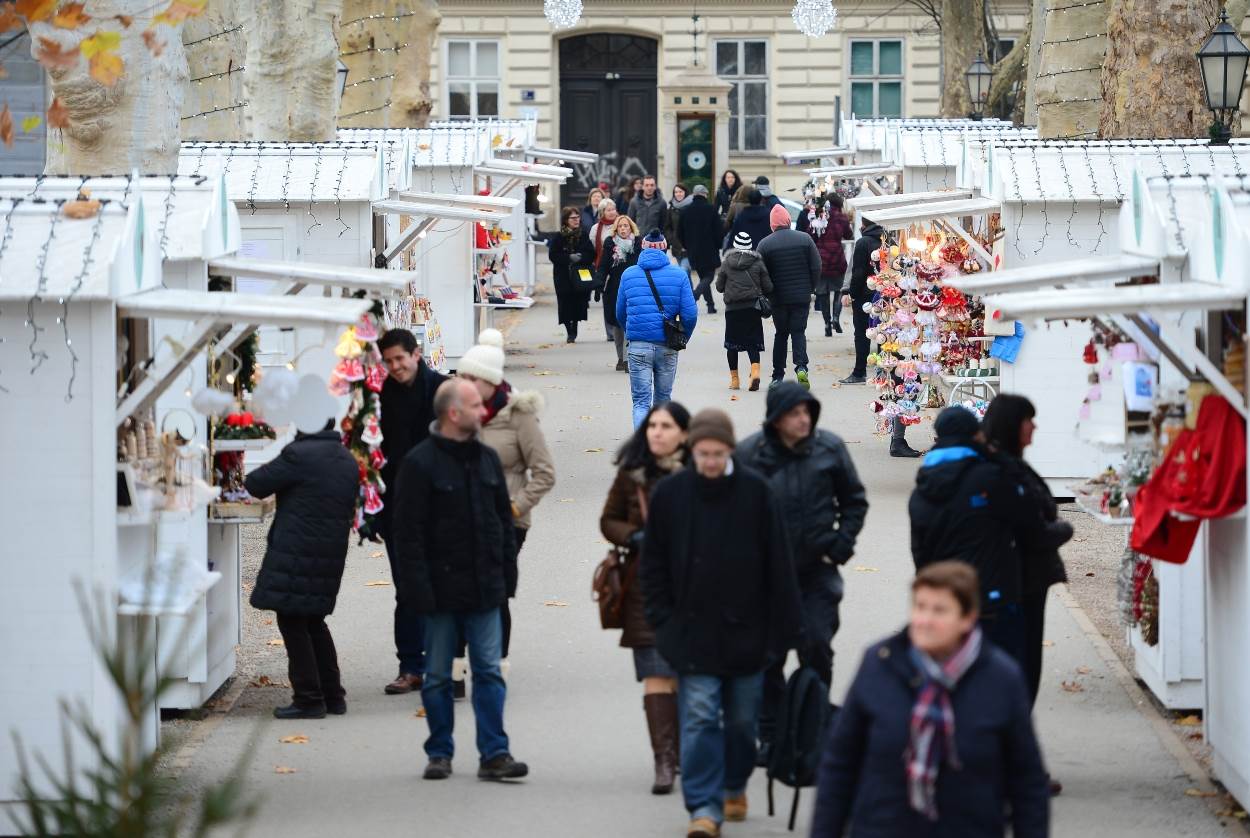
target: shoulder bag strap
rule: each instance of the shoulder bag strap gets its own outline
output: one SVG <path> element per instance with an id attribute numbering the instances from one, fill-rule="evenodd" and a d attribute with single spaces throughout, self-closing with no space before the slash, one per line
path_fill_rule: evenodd
<path id="1" fill-rule="evenodd" d="M 644 268 L 644 272 L 655 300 L 658 309 L 663 316 L 667 316 L 657 288 L 652 278 L 650 270 Z"/>
<path id="2" fill-rule="evenodd" d="M 637 486 L 637 494 L 643 521 L 645 526 L 648 515 L 648 502 L 646 492 L 644 486 Z"/>

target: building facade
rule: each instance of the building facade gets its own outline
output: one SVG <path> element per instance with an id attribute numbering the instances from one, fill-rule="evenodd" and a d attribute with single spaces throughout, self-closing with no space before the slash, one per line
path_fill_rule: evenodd
<path id="1" fill-rule="evenodd" d="M 577 167 L 577 179 L 561 197 L 566 203 L 580 199 L 595 182 L 608 181 L 615 187 L 635 175 L 668 173 L 665 192 L 676 178 L 717 181 L 726 167 L 748 179 L 768 175 L 780 195 L 804 181 L 801 167 L 786 167 L 779 156 L 783 151 L 831 145 L 837 107 L 846 115 L 923 117 L 938 115 L 941 83 L 941 44 L 935 25 L 913 5 L 897 0 L 864 0 L 840 3 L 837 26 L 822 38 L 808 38 L 798 31 L 790 15 L 791 4 L 740 0 L 705 0 L 696 4 L 647 2 L 624 4 L 585 0 L 582 19 L 571 29 L 554 31 L 536 0 L 440 0 L 442 19 L 432 75 L 434 118 L 514 118 L 531 114 L 537 117 L 539 144 L 600 153 L 598 165 Z M 664 89 L 690 73 L 694 61 L 728 85 L 724 96 L 687 97 L 687 102 L 664 101 Z M 1027 2 L 996 2 L 995 25 L 1007 45 L 1025 29 Z M 728 105 L 728 144 L 708 142 L 699 120 Z M 665 160 L 676 149 L 682 160 Z M 680 132 L 677 143 L 666 132 Z"/>

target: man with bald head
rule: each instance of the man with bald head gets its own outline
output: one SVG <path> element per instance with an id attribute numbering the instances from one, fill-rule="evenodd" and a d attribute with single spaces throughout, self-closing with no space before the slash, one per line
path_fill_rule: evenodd
<path id="1" fill-rule="evenodd" d="M 515 780 L 527 775 L 527 766 L 512 757 L 502 720 L 506 689 L 500 667 L 502 636 L 500 608 L 515 593 L 517 581 L 516 549 L 510 500 L 499 456 L 477 439 L 486 410 L 478 390 L 470 381 L 451 379 L 438 387 L 433 405 L 436 418 L 428 437 L 405 457 L 398 473 L 394 515 L 399 562 L 396 582 L 403 596 L 424 616 L 426 673 L 421 692 L 430 733 L 424 746 L 429 761 L 423 778 L 433 780 L 450 777 L 454 751 L 452 665 L 462 633 L 467 642 L 472 674 L 472 702 L 477 727 L 478 778 L 492 780 Z"/>

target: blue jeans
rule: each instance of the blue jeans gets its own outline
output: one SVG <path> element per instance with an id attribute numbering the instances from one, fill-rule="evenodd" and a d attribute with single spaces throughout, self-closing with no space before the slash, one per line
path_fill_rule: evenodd
<path id="1" fill-rule="evenodd" d="M 661 344 L 645 341 L 629 341 L 627 353 L 633 408 L 633 424 L 636 429 L 642 423 L 653 404 L 661 404 L 670 400 L 677 370 L 678 352 Z"/>
<path id="2" fill-rule="evenodd" d="M 723 821 L 723 803 L 726 795 L 737 797 L 744 793 L 755 763 L 757 722 L 763 686 L 763 672 L 752 675 L 730 678 L 706 675 L 682 675 L 679 679 L 678 695 L 679 707 L 682 787 L 685 804 L 691 818 L 707 817 L 719 824 Z"/>
<path id="3" fill-rule="evenodd" d="M 424 746 L 427 756 L 453 758 L 454 699 L 451 678 L 452 666 L 462 632 L 467 643 L 472 674 L 472 701 L 477 731 L 476 744 L 482 762 L 509 752 L 509 741 L 502 725 L 506 688 L 500 669 L 502 633 L 500 609 L 494 608 L 480 612 L 431 614 L 425 617 L 425 652 L 427 669 L 421 692 L 430 734 Z"/>
<path id="4" fill-rule="evenodd" d="M 414 675 L 424 675 L 425 671 L 423 625 L 423 617 L 400 597 L 398 581 L 395 581 L 396 601 L 394 616 L 394 639 L 399 661 L 399 670 L 401 674 Z M 397 580 L 399 575 L 396 565 L 398 553 L 392 540 L 389 536 L 385 539 L 393 580 Z"/>

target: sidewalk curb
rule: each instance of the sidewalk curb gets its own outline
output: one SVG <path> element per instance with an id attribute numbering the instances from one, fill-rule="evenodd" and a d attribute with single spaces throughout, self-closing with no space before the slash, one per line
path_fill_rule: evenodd
<path id="1" fill-rule="evenodd" d="M 188 768 L 196 753 L 233 709 L 249 685 L 249 680 L 236 674 L 234 681 L 222 695 L 210 703 L 208 716 L 195 726 L 186 739 L 170 757 L 166 769 L 176 778 L 180 778 L 184 771 Z"/>
<path id="2" fill-rule="evenodd" d="M 1202 792 L 1220 792 L 1219 796 L 1203 798 L 1208 807 L 1230 835 L 1250 836 L 1250 830 L 1239 820 L 1218 813 L 1224 810 L 1223 792 L 1216 786 L 1212 777 L 1195 758 L 1187 746 L 1177 735 L 1169 722 L 1158 710 L 1153 700 L 1148 696 L 1132 674 L 1065 585 L 1057 585 L 1056 594 L 1098 653 L 1104 664 L 1111 670 L 1137 711 L 1150 726 L 1163 747 L 1177 762 L 1195 788 Z"/>

